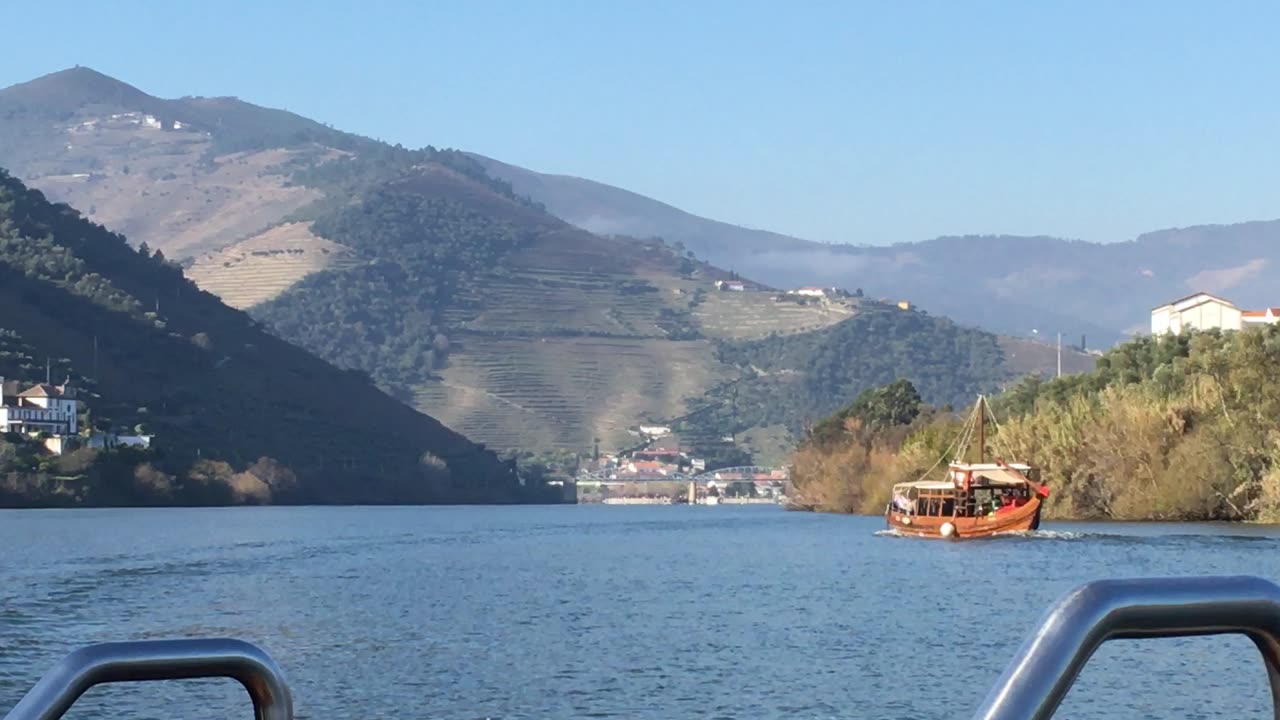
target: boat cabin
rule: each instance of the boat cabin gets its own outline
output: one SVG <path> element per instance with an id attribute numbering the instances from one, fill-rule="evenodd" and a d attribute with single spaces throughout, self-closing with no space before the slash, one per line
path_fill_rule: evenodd
<path id="1" fill-rule="evenodd" d="M 1025 465 L 996 463 L 964 464 L 955 463 L 950 466 L 947 480 L 920 481 L 895 485 L 890 511 L 918 517 L 979 517 L 1011 511 L 1028 503 L 1035 492 L 1031 483 L 1037 483 L 1038 470 Z"/>

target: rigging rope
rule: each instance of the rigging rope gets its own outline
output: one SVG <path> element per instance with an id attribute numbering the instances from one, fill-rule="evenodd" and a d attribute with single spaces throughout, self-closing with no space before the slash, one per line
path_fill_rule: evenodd
<path id="1" fill-rule="evenodd" d="M 924 479 L 938 467 L 951 453 L 954 448 L 965 448 L 972 435 L 975 426 L 978 409 L 975 407 L 971 412 L 963 425 L 959 434 L 954 438 L 952 442 L 943 452 L 935 463 L 918 478 L 917 482 Z"/>
<path id="2" fill-rule="evenodd" d="M 1000 440 L 1002 432 L 1001 427 L 993 411 L 989 406 L 986 407 L 987 413 L 996 429 L 996 433 L 993 444 L 997 444 L 997 450 L 1003 452 L 1003 456 L 1008 458 L 1012 461 L 1012 457 L 1008 452 L 1008 447 L 1000 443 Z"/>

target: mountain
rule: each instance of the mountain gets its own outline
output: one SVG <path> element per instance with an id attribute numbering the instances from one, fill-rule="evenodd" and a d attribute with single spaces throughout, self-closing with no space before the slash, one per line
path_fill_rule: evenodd
<path id="1" fill-rule="evenodd" d="M 280 223 L 285 216 L 319 199 L 316 191 L 289 185 L 290 164 L 309 162 L 318 156 L 333 156 L 377 145 L 373 141 L 342 133 L 291 113 L 257 106 L 232 98 L 160 99 L 88 68 L 77 67 L 0 90 L 0 165 L 53 198 L 84 210 L 89 218 L 178 260 L 222 248 Z"/>
<path id="2" fill-rule="evenodd" d="M 709 392 L 749 370 L 722 359 L 721 345 L 816 332 L 856 318 L 864 309 L 857 298 L 797 302 L 748 279 L 740 291 L 719 291 L 715 282 L 741 279 L 741 274 L 704 261 L 674 240 L 597 234 L 561 220 L 469 154 L 430 147 L 411 151 L 343 133 L 293 115 L 229 98 L 161 100 L 80 67 L 0 92 L 0 160 L 54 198 L 84 204 L 93 219 L 132 230 L 134 241 L 183 264 L 187 277 L 248 313 L 273 333 L 342 368 L 365 374 L 384 390 L 471 438 L 502 449 L 584 451 L 598 439 L 605 448 L 627 446 L 637 423 L 682 417 Z M 1043 351 L 1006 352 L 984 379 L 1049 370 Z"/>
<path id="3" fill-rule="evenodd" d="M 11 437 L 0 448 L 0 504 L 126 504 L 255 501 L 323 503 L 504 502 L 539 499 L 533 488 L 523 488 L 510 464 L 379 390 L 362 373 L 340 370 L 261 330 L 255 321 L 193 285 L 176 265 L 130 248 L 124 238 L 82 218 L 76 210 L 50 201 L 0 170 L 0 374 L 10 380 L 42 381 L 50 370 L 80 388 L 93 426 L 130 429 L 140 425 L 155 436 L 155 453 L 126 463 L 114 454 L 82 450 L 52 466 L 28 455 Z"/>
<path id="4" fill-rule="evenodd" d="M 1083 335 L 1094 345 L 1106 346 L 1146 328 L 1150 307 L 1196 291 L 1220 292 L 1245 307 L 1271 306 L 1279 300 L 1273 289 L 1280 277 L 1280 220 L 1160 230 L 1127 242 L 1103 244 L 1041 236 L 965 236 L 883 246 L 826 245 L 705 219 L 625 190 L 573 176 L 543 174 L 474 155 L 487 171 L 572 224 L 597 232 L 677 240 L 709 261 L 778 287 L 814 285 L 862 288 L 871 296 L 907 299 L 925 309 L 1001 333 L 1030 335 L 1034 329 L 1047 338 L 1061 331 L 1073 344 Z"/>
<path id="5" fill-rule="evenodd" d="M 751 229 L 699 217 L 642 195 L 601 183 L 571 176 L 542 174 L 472 153 L 468 153 L 488 174 L 510 184 L 515 192 L 541 203 L 549 212 L 574 225 L 600 235 L 620 235 L 644 238 L 660 237 L 672 244 L 679 243 L 700 256 L 710 258 L 726 268 L 734 265 L 725 258 L 774 251 L 797 251 L 821 249 L 821 244 L 762 230 Z M 773 283 L 777 282 L 752 272 L 743 273 Z"/>

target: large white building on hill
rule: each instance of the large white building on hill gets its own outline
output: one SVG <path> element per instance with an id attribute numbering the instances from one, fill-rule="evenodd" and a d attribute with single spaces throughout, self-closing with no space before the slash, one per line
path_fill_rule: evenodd
<path id="1" fill-rule="evenodd" d="M 1240 330 L 1251 326 L 1274 324 L 1280 320 L 1280 308 L 1270 308 L 1260 311 L 1250 311 L 1242 310 L 1229 301 L 1207 293 L 1196 293 L 1153 309 L 1151 313 L 1151 331 L 1154 336 L 1168 333 L 1179 334 L 1184 330 Z"/>

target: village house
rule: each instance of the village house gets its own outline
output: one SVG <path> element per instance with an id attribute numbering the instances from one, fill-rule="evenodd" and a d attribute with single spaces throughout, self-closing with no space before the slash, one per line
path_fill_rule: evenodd
<path id="1" fill-rule="evenodd" d="M 1280 308 L 1271 307 L 1258 311 L 1242 310 L 1228 300 L 1206 293 L 1196 293 L 1155 308 L 1151 312 L 1151 335 L 1170 334 L 1179 334 L 1184 330 L 1208 330 L 1212 329 L 1227 330 L 1239 330 L 1248 327 L 1280 322 Z"/>
<path id="2" fill-rule="evenodd" d="M 671 467 L 656 461 L 637 461 L 633 460 L 624 465 L 619 472 L 614 475 L 614 479 L 655 479 L 667 477 L 672 471 Z"/>
<path id="3" fill-rule="evenodd" d="M 1269 307 L 1264 310 L 1256 311 L 1242 311 L 1241 316 L 1242 327 L 1246 327 L 1270 324 L 1277 324 L 1280 320 L 1280 307 Z"/>
<path id="4" fill-rule="evenodd" d="M 74 388 L 64 385 L 39 384 L 23 389 L 19 383 L 7 382 L 0 378 L 0 433 L 17 432 L 27 434 L 47 433 L 54 436 L 73 436 L 79 433 L 77 405 Z"/>
<path id="5" fill-rule="evenodd" d="M 745 284 L 741 281 L 736 281 L 732 280 L 728 281 L 722 280 L 715 281 L 715 286 L 717 290 L 728 291 L 745 291 Z"/>
<path id="6" fill-rule="evenodd" d="M 678 464 L 682 458 L 683 453 L 675 449 L 645 449 L 632 452 L 631 459 L 642 461 L 652 461 L 663 462 L 673 464 Z"/>

